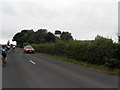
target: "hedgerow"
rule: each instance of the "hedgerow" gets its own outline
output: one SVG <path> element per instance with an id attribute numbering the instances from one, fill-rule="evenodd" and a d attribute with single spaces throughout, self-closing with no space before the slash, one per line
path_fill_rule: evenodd
<path id="1" fill-rule="evenodd" d="M 120 44 L 116 43 L 112 43 L 114 42 L 110 39 L 107 39 L 103 37 L 99 37 L 101 38 L 96 38 L 95 40 L 91 41 L 80 41 L 76 40 L 78 41 L 73 40 L 69 41 L 64 41 L 60 40 L 53 43 L 34 44 L 31 45 L 35 48 L 36 52 L 44 53 L 54 55 L 65 56 L 79 61 L 83 61 L 91 64 L 104 65 L 111 68 L 120 68 Z"/>

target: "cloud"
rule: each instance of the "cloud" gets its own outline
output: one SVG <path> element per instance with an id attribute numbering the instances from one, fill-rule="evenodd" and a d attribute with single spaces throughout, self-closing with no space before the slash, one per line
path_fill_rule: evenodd
<path id="1" fill-rule="evenodd" d="M 31 28 L 32 29 L 36 30 L 40 28 L 45 28 L 53 32 L 57 29 L 64 30 L 62 31 L 67 31 L 71 32 L 74 38 L 77 39 L 94 39 L 94 37 L 98 34 L 100 34 L 104 36 L 112 36 L 115 38 L 116 38 L 117 26 L 117 14 L 118 16 L 117 9 L 117 0 L 109 0 L 109 3 L 108 0 L 100 0 L 98 1 L 92 0 L 93 2 L 86 0 L 83 3 L 82 1 L 84 0 L 41 0 L 32 2 L 32 0 L 28 1 L 24 0 L 27 2 L 17 0 L 17 1 L 11 0 L 14 2 L 7 2 L 6 0 L 2 2 L 2 16 L 3 16 L 2 20 L 2 24 L 3 36 L 5 40 L 12 38 L 14 34 L 23 29 Z"/>

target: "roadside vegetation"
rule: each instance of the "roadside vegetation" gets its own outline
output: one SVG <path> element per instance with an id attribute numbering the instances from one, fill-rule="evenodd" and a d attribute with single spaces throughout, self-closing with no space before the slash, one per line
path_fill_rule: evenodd
<path id="1" fill-rule="evenodd" d="M 15 35 L 13 38 L 13 41 L 16 41 L 19 48 L 20 46 L 21 48 L 28 44 L 33 46 L 36 52 L 41 53 L 48 54 L 48 55 L 56 57 L 56 56 L 60 57 L 64 57 L 65 61 L 67 61 L 67 60 L 74 63 L 89 67 L 93 67 L 104 71 L 119 72 L 120 70 L 120 43 L 114 43 L 112 39 L 110 39 L 103 37 L 99 35 L 96 36 L 94 40 L 89 41 L 87 40 L 83 41 L 79 40 L 73 40 L 71 33 L 67 32 L 60 32 L 60 37 L 56 37 L 55 34 L 51 33 L 52 32 L 47 32 L 47 30 L 45 29 L 41 29 L 35 32 L 32 30 L 23 30 Z M 119 40 L 120 42 L 120 38 L 119 36 Z"/>

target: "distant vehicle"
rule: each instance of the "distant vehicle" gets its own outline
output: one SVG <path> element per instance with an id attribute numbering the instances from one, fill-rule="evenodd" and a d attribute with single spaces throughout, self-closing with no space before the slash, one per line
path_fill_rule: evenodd
<path id="1" fill-rule="evenodd" d="M 14 44 L 12 47 L 12 49 L 13 51 L 16 47 Z"/>
<path id="2" fill-rule="evenodd" d="M 31 46 L 25 46 L 24 49 L 24 53 L 34 53 L 34 48 Z"/>
<path id="3" fill-rule="evenodd" d="M 16 46 L 14 44 L 13 46 L 14 50 Z"/>

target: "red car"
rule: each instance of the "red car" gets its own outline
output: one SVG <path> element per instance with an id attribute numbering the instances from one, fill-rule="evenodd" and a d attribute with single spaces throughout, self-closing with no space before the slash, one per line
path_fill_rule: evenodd
<path id="1" fill-rule="evenodd" d="M 24 49 L 24 53 L 34 53 L 34 48 L 31 46 L 25 46 Z"/>

